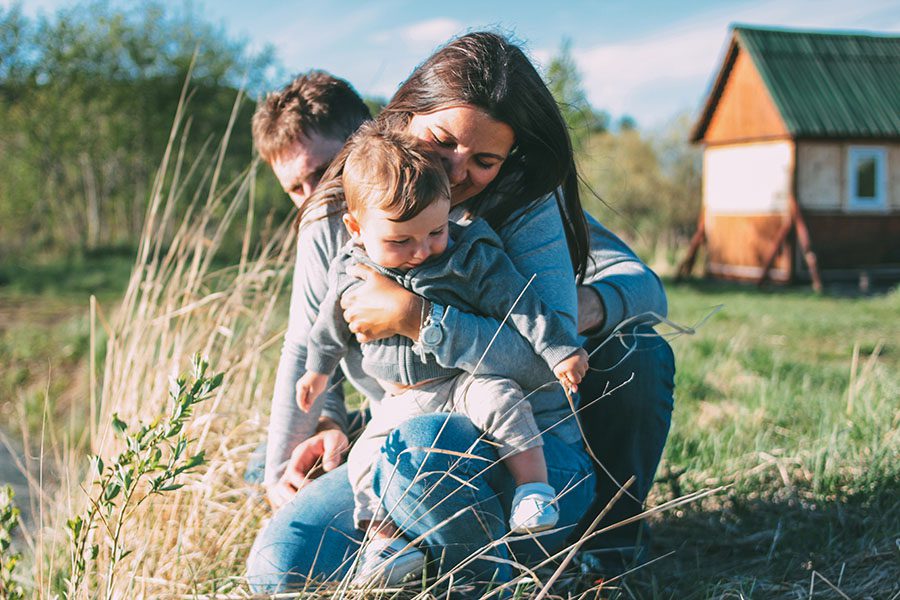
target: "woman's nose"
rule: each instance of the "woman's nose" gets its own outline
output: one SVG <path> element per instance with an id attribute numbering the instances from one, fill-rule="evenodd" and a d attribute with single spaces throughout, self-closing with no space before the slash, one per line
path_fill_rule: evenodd
<path id="1" fill-rule="evenodd" d="M 465 158 L 456 154 L 449 156 L 443 158 L 444 166 L 451 186 L 453 186 L 463 182 L 466 178 L 466 171 Z"/>

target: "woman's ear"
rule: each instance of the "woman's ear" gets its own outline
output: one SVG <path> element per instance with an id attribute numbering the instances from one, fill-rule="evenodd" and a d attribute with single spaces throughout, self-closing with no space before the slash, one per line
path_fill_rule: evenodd
<path id="1" fill-rule="evenodd" d="M 359 224 L 355 218 L 348 212 L 347 212 L 342 215 L 342 220 L 345 226 L 351 237 L 356 238 L 360 235 L 360 229 Z"/>

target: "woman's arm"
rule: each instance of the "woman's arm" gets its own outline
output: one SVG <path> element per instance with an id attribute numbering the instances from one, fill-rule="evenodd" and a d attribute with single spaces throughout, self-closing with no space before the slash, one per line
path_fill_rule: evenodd
<path id="1" fill-rule="evenodd" d="M 536 353 L 530 342 L 511 327 L 500 327 L 500 320 L 447 307 L 443 320 L 444 334 L 441 343 L 428 349 L 443 366 L 471 372 L 488 373 L 512 378 L 525 389 L 535 389 L 556 379 L 550 368 Z M 559 212 L 554 201 L 548 198 L 514 219 L 498 232 L 515 267 L 527 280 L 536 275 L 531 287 L 551 310 L 575 332 L 577 304 L 573 273 Z M 398 334 L 418 340 L 421 321 L 422 298 L 360 264 L 348 269 L 348 273 L 365 281 L 342 296 L 345 319 L 361 343 Z"/>
<path id="2" fill-rule="evenodd" d="M 295 401 L 295 386 L 304 371 L 309 333 L 314 323 L 319 306 L 328 289 L 327 271 L 329 264 L 343 241 L 339 219 L 329 218 L 306 223 L 300 230 L 297 243 L 297 254 L 293 277 L 289 321 L 276 376 L 268 434 L 264 485 L 269 486 L 277 482 L 296 447 L 315 433 L 320 415 L 329 417 L 339 423 L 346 422 L 341 385 L 332 385 L 319 398 L 309 413 L 305 413 L 298 408 Z"/>
<path id="3" fill-rule="evenodd" d="M 590 232 L 590 253 L 584 285 L 579 286 L 579 331 L 594 336 L 603 337 L 625 319 L 651 311 L 663 316 L 667 315 L 667 299 L 660 279 L 650 268 L 641 261 L 627 245 L 590 215 L 585 213 Z"/>
<path id="4" fill-rule="evenodd" d="M 570 330 L 573 336 L 576 329 L 577 301 L 573 273 L 561 219 L 555 202 L 548 197 L 529 210 L 517 216 L 497 232 L 514 266 L 527 281 L 534 275 L 531 287 L 543 302 Z M 500 328 L 500 320 L 470 313 L 448 306 L 444 319 L 444 338 L 432 351 L 439 363 L 472 372 L 477 368 L 478 372 L 508 376 L 527 389 L 533 389 L 555 380 L 552 370 L 535 352 L 530 341 L 508 326 Z"/>

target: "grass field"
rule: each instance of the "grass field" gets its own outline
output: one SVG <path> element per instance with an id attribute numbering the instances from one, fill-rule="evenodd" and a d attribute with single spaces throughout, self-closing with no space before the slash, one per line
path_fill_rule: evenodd
<path id="1" fill-rule="evenodd" d="M 726 491 L 653 518 L 653 555 L 662 559 L 602 589 L 625 598 L 897 598 L 900 584 L 900 289 L 862 297 L 833 289 L 820 296 L 801 288 L 764 290 L 729 284 L 699 282 L 668 285 L 671 319 L 683 324 L 695 323 L 717 305 L 725 306 L 693 336 L 682 336 L 673 343 L 677 359 L 677 397 L 672 430 L 652 500 L 656 504 L 697 490 L 727 485 Z M 58 439 L 67 431 L 79 439 L 87 428 L 89 329 L 88 293 L 95 292 L 108 316 L 126 286 L 133 259 L 122 253 L 95 256 L 60 264 L 0 269 L 0 412 L 15 416 L 3 424 L 16 435 L 24 428 L 33 447 L 41 432 L 45 403 Z M 176 502 L 214 503 L 210 518 L 234 524 L 240 514 L 251 524 L 266 511 L 227 487 L 240 487 L 239 466 L 262 431 L 259 421 L 243 429 L 241 423 L 264 411 L 279 344 L 270 342 L 260 354 L 251 396 L 260 407 L 219 406 L 207 421 L 222 420 L 222 434 L 207 443 L 226 449 L 209 470 L 230 468 L 230 474 L 203 478 L 204 492 Z M 187 582 L 187 570 L 167 567 L 157 575 L 206 592 L 220 585 L 205 585 L 201 582 L 238 576 L 253 530 L 228 535 L 231 546 L 207 551 Z M 286 323 L 284 300 L 273 311 L 271 335 Z M 228 502 L 238 503 L 226 516 L 216 516 Z M 182 528 L 199 527 L 202 520 L 168 526 Z M 234 368 L 237 360 L 223 354 L 226 367 Z M 151 550 L 144 561 L 161 561 Z"/>

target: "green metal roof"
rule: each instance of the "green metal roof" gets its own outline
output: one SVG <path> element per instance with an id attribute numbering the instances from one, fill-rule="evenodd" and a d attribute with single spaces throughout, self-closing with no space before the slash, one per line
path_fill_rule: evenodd
<path id="1" fill-rule="evenodd" d="M 722 92 L 739 46 L 747 51 L 768 89 L 789 131 L 794 137 L 900 138 L 900 36 L 850 32 L 797 30 L 735 26 L 731 46 L 702 115 L 692 135 L 694 141 L 702 139 Z"/>

